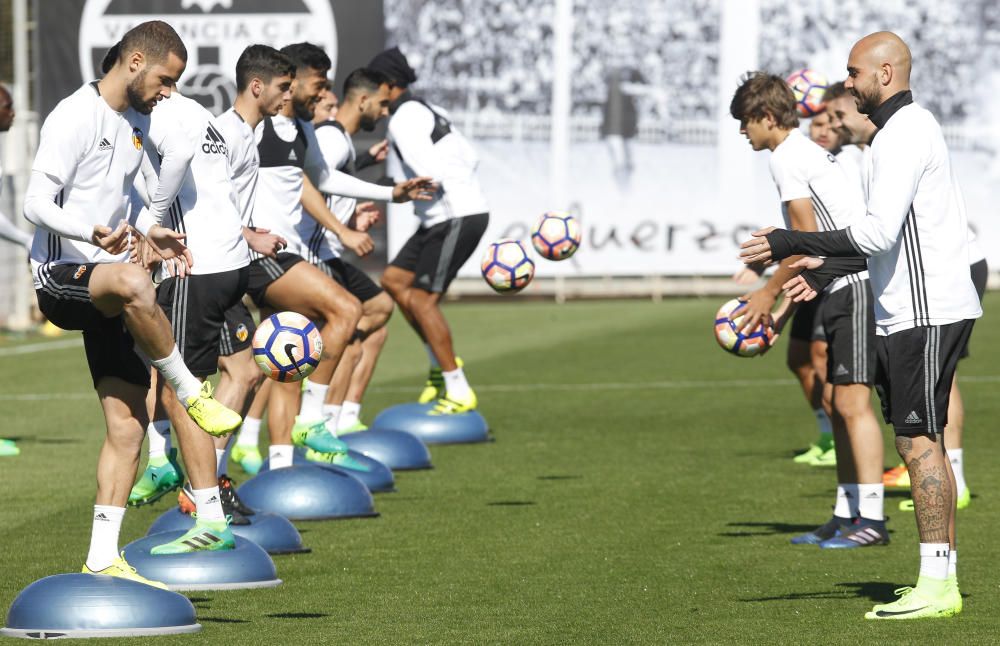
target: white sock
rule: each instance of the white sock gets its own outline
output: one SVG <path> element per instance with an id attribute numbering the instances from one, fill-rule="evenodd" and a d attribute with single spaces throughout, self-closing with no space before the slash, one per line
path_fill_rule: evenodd
<path id="1" fill-rule="evenodd" d="M 202 489 L 192 489 L 198 520 L 215 521 L 219 521 L 226 520 L 221 503 L 220 491 L 218 486 Z"/>
<path id="2" fill-rule="evenodd" d="M 348 428 L 358 423 L 360 419 L 361 404 L 356 402 L 345 401 L 342 406 L 339 419 L 336 427 L 340 430 Z"/>
<path id="3" fill-rule="evenodd" d="M 176 344 L 171 353 L 165 358 L 151 360 L 152 364 L 173 387 L 182 405 L 186 408 L 188 398 L 198 396 L 203 383 L 193 376 L 185 364 Z"/>
<path id="4" fill-rule="evenodd" d="M 302 420 L 308 422 L 316 421 L 324 417 L 323 408 L 324 401 L 329 387 L 328 384 L 321 384 L 313 381 L 307 378 L 305 381 L 305 387 L 302 396 L 299 414 Z"/>
<path id="5" fill-rule="evenodd" d="M 858 497 L 859 513 L 860 517 L 871 520 L 884 520 L 884 486 L 881 482 L 877 484 L 858 484 Z"/>
<path id="6" fill-rule="evenodd" d="M 246 417 L 243 421 L 236 443 L 245 447 L 257 447 L 259 442 L 259 437 L 262 420 L 256 418 Z"/>
<path id="7" fill-rule="evenodd" d="M 227 464 L 228 453 L 226 449 L 222 449 L 216 448 L 215 451 L 217 462 L 217 476 L 220 476 L 226 473 L 226 462 Z"/>
<path id="8" fill-rule="evenodd" d="M 110 566 L 115 559 L 119 557 L 118 543 L 121 525 L 125 511 L 125 507 L 119 507 L 103 505 L 94 505 L 94 510 L 91 541 L 86 565 L 92 572 L 97 572 Z"/>
<path id="9" fill-rule="evenodd" d="M 432 368 L 440 368 L 440 364 L 437 358 L 430 345 L 430 344 L 425 343 L 425 348 Z"/>
<path id="10" fill-rule="evenodd" d="M 818 430 L 821 435 L 828 434 L 832 434 L 832 423 L 829 417 L 823 408 L 813 409 L 818 425 Z"/>
<path id="11" fill-rule="evenodd" d="M 858 484 L 842 484 L 837 485 L 837 496 L 834 511 L 834 515 L 841 518 L 855 518 L 858 514 Z"/>
<path id="12" fill-rule="evenodd" d="M 948 575 L 950 577 L 957 576 L 957 549 L 951 549 L 949 552 Z"/>
<path id="13" fill-rule="evenodd" d="M 149 458 L 164 458 L 171 448 L 170 424 L 169 420 L 159 420 L 148 423 L 147 430 L 147 435 L 149 442 Z"/>
<path id="14" fill-rule="evenodd" d="M 963 449 L 950 449 L 946 451 L 953 470 L 956 482 L 956 497 L 968 488 L 964 476 Z"/>
<path id="15" fill-rule="evenodd" d="M 471 390 L 465 376 L 462 368 L 457 368 L 453 371 L 447 371 L 442 373 L 445 381 L 447 395 L 456 397 L 463 400 L 468 395 Z"/>
<path id="16" fill-rule="evenodd" d="M 941 581 L 946 580 L 950 562 L 949 547 L 949 543 L 920 543 L 920 567 L 919 574 L 921 578 L 926 576 Z"/>
<path id="17" fill-rule="evenodd" d="M 342 406 L 333 404 L 324 404 L 322 410 L 323 416 L 328 418 L 326 424 L 328 429 L 335 431 L 338 427 L 340 417 L 342 413 Z"/>
<path id="18" fill-rule="evenodd" d="M 269 448 L 269 461 L 271 470 L 290 467 L 293 465 L 293 445 L 278 445 L 272 444 Z"/>

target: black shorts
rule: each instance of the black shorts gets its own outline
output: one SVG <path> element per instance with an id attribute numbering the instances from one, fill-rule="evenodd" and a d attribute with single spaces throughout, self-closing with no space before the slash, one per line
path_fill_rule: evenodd
<path id="1" fill-rule="evenodd" d="M 219 338 L 219 355 L 225 357 L 231 356 L 251 347 L 253 336 L 256 330 L 256 324 L 248 308 L 242 300 L 224 312 L 224 321 Z"/>
<path id="2" fill-rule="evenodd" d="M 82 330 L 85 349 L 94 388 L 105 377 L 118 378 L 128 383 L 148 388 L 150 384 L 150 365 L 136 350 L 135 341 L 126 327 L 123 316 L 105 317 L 90 301 L 89 282 L 95 263 L 80 265 L 51 265 L 47 271 L 48 279 L 44 286 L 35 291 L 40 311 L 53 324 L 65 330 Z"/>
<path id="3" fill-rule="evenodd" d="M 378 285 L 364 272 L 339 258 L 324 260 L 318 260 L 314 265 L 334 280 L 362 303 L 366 302 L 382 293 L 383 289 Z"/>
<path id="4" fill-rule="evenodd" d="M 263 257 L 251 262 L 248 286 L 246 292 L 258 307 L 264 303 L 265 291 L 271 284 L 280 278 L 293 266 L 305 260 L 300 256 L 290 253 L 279 253 L 276 259 Z"/>
<path id="5" fill-rule="evenodd" d="M 950 391 L 961 349 L 968 339 L 973 327 L 974 320 L 966 320 L 947 325 L 919 327 L 876 338 L 877 358 L 875 386 L 880 398 L 885 421 L 893 426 L 897 435 L 908 435 L 942 433 L 947 422 Z"/>
<path id="6" fill-rule="evenodd" d="M 978 262 L 973 264 L 970 268 L 972 280 L 980 300 L 982 302 L 986 289 L 988 278 L 988 267 L 986 258 Z M 960 353 L 960 359 L 966 359 L 969 355 L 969 346 L 967 342 Z"/>
<path id="7" fill-rule="evenodd" d="M 245 267 L 236 270 L 200 275 L 192 275 L 181 279 L 168 278 L 162 282 L 157 291 L 157 301 L 170 321 L 177 344 L 185 363 L 195 377 L 206 377 L 217 372 L 220 342 L 220 333 L 226 321 L 226 311 L 239 302 L 246 291 L 250 270 Z"/>
<path id="8" fill-rule="evenodd" d="M 390 265 L 415 273 L 413 286 L 434 293 L 444 293 L 462 266 L 475 250 L 487 227 L 489 220 L 489 213 L 483 213 L 453 219 L 425 228 L 418 229 L 406 242 Z"/>
<path id="9" fill-rule="evenodd" d="M 824 330 L 820 311 L 826 294 L 820 294 L 815 299 L 800 304 L 793 315 L 790 337 L 804 342 L 823 341 L 827 338 Z"/>
<path id="10" fill-rule="evenodd" d="M 863 281 L 846 285 L 834 292 L 826 294 L 821 312 L 828 345 L 827 354 L 827 382 L 834 385 L 855 384 L 873 385 L 876 360 L 875 351 L 875 325 L 874 300 L 868 279 Z"/>

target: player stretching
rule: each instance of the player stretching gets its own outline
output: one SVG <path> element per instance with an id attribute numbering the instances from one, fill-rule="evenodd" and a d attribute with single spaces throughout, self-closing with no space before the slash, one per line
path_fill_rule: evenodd
<path id="1" fill-rule="evenodd" d="M 896 602 L 876 605 L 865 617 L 871 619 L 908 619 L 946 617 L 962 612 L 962 600 L 956 575 L 955 481 L 941 437 L 948 419 L 949 396 L 958 357 L 982 311 L 968 268 L 967 224 L 942 131 L 932 114 L 914 103 L 909 87 L 911 56 L 908 46 L 892 32 L 876 32 L 856 42 L 849 56 L 846 86 L 855 97 L 859 108 L 879 129 L 870 147 L 868 213 L 845 230 L 812 233 L 765 229 L 743 244 L 742 255 L 747 263 L 783 259 L 793 255 L 867 257 L 876 304 L 877 344 L 876 384 L 886 420 L 896 429 L 896 447 L 910 474 L 920 547 L 920 570 L 916 587 L 902 589 Z M 804 276 L 787 283 L 791 294 L 802 296 Z M 831 263 L 811 258 L 803 263 L 813 267 Z"/>
<path id="2" fill-rule="evenodd" d="M 98 462 L 98 485 L 90 550 L 83 571 L 149 582 L 139 575 L 118 555 L 118 537 L 127 497 L 136 471 L 146 422 L 145 399 L 149 384 L 149 370 L 135 348 L 148 358 L 175 391 L 187 414 L 211 435 L 229 433 L 239 425 L 239 415 L 211 399 L 211 387 L 193 376 L 183 361 L 146 271 L 128 262 L 129 230 L 125 212 L 131 196 L 134 208 L 139 201 L 130 187 L 141 163 L 152 109 L 160 99 L 168 97 L 185 68 L 186 48 L 168 24 L 156 20 L 140 24 L 124 35 L 117 63 L 100 81 L 87 84 L 59 103 L 45 120 L 24 204 L 25 217 L 38 226 L 31 249 L 31 265 L 40 310 L 51 322 L 65 329 L 82 330 L 89 367 L 105 416 L 108 433 Z M 153 250 L 166 260 L 177 258 L 191 265 L 191 255 L 179 241 L 184 237 L 146 219 L 137 225 Z"/>
<path id="3" fill-rule="evenodd" d="M 414 205 L 421 224 L 383 273 L 382 284 L 396 302 L 404 316 L 425 344 L 431 365 L 426 387 L 419 397 L 421 403 L 436 402 L 431 414 L 453 414 L 476 409 L 477 399 L 464 374 L 460 360 L 454 354 L 451 332 L 440 306 L 440 300 L 461 267 L 474 251 L 486 229 L 489 219 L 488 206 L 476 174 L 478 161 L 468 141 L 454 127 L 442 110 L 411 94 L 408 88 L 418 77 L 397 47 L 377 54 L 368 67 L 384 74 L 390 82 L 390 119 L 388 127 L 390 146 L 390 174 L 433 177 L 441 185 L 432 201 Z"/>
<path id="4" fill-rule="evenodd" d="M 361 431 L 367 428 L 360 420 L 361 402 L 387 336 L 386 324 L 393 310 L 393 300 L 363 272 L 341 258 L 343 246 L 331 231 L 319 227 L 315 220 L 305 219 L 301 224 L 311 226 L 312 231 L 303 230 L 303 238 L 309 241 L 309 259 L 361 302 L 362 314 L 355 337 L 333 377 L 324 410 L 335 421 L 337 432 Z M 385 76 L 362 68 L 354 71 L 344 81 L 343 103 L 335 110 L 335 120 L 314 119 L 316 138 L 326 163 L 330 168 L 353 175 L 360 168 L 374 163 L 385 156 L 386 144 L 382 141 L 357 160 L 352 137 L 360 130 L 373 131 L 378 120 L 387 114 L 389 88 Z M 356 198 L 326 195 L 328 209 L 348 225 L 364 232 L 378 218 L 379 212 L 371 202 L 358 203 Z"/>
<path id="5" fill-rule="evenodd" d="M 834 386 L 832 400 L 838 484 L 833 518 L 816 530 L 792 539 L 793 544 L 817 544 L 825 548 L 849 548 L 888 543 L 883 512 L 883 487 L 881 479 L 883 456 L 881 432 L 870 403 L 874 371 L 874 314 L 867 270 L 841 277 L 827 288 L 819 322 L 823 327 L 827 342 L 826 381 Z M 751 74 L 737 90 L 731 104 L 731 113 L 755 150 L 771 149 L 770 169 L 780 196 L 787 227 L 799 231 L 836 230 L 864 212 L 864 198 L 858 182 L 846 174 L 833 155 L 803 136 L 799 130 L 793 94 L 782 78 L 760 72 Z M 744 324 L 751 329 L 770 312 L 781 286 L 801 271 L 792 267 L 793 259 L 785 259 L 765 287 L 750 295 Z"/>

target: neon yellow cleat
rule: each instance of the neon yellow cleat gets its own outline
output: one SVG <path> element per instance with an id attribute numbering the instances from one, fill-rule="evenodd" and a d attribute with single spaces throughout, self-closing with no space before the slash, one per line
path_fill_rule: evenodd
<path id="1" fill-rule="evenodd" d="M 231 452 L 231 456 L 234 461 L 238 462 L 244 471 L 250 475 L 256 475 L 259 471 L 263 462 L 263 458 L 257 446 L 243 446 L 237 443 L 233 445 Z"/>
<path id="2" fill-rule="evenodd" d="M 187 399 L 187 413 L 197 424 L 201 428 L 210 435 L 217 437 L 229 434 L 238 429 L 242 423 L 242 419 L 239 414 L 223 405 L 213 398 L 213 392 L 212 385 L 206 381 L 202 385 L 199 395 Z"/>
<path id="3" fill-rule="evenodd" d="M 831 447 L 831 448 L 825 451 L 820 455 L 809 462 L 808 461 L 809 466 L 816 467 L 836 467 L 837 461 L 835 449 Z"/>
<path id="4" fill-rule="evenodd" d="M 442 371 L 440 367 L 431 367 L 425 385 L 418 398 L 418 403 L 425 404 L 433 402 L 438 399 L 445 397 L 446 391 Z M 464 367 L 464 363 L 460 357 L 456 357 L 456 363 L 458 368 Z"/>
<path id="5" fill-rule="evenodd" d="M 0 457 L 8 457 L 20 455 L 20 449 L 13 440 L 5 439 L 0 439 Z"/>
<path id="6" fill-rule="evenodd" d="M 475 393 L 470 389 L 468 395 L 461 399 L 446 395 L 438 400 L 435 406 L 428 414 L 431 415 L 447 415 L 465 413 L 475 409 L 478 403 Z"/>
<path id="7" fill-rule="evenodd" d="M 900 599 L 890 603 L 877 605 L 865 615 L 865 619 L 886 620 L 899 620 L 950 617 L 960 613 L 962 609 L 962 601 L 956 582 L 952 583 L 947 580 L 934 580 L 927 578 L 921 578 L 916 587 L 906 587 L 895 590 Z"/>
<path id="8" fill-rule="evenodd" d="M 136 569 L 130 566 L 124 558 L 124 552 L 122 552 L 119 558 L 115 559 L 111 566 L 96 572 L 89 569 L 85 563 L 82 569 L 82 573 L 86 574 L 112 576 L 141 583 L 162 589 L 168 589 L 164 583 L 147 579 L 137 573 Z"/>

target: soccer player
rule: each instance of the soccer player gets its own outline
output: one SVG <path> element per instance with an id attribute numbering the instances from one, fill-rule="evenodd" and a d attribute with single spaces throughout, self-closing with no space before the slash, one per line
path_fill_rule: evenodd
<path id="1" fill-rule="evenodd" d="M 309 259 L 360 301 L 362 305 L 362 316 L 356 334 L 334 376 L 324 409 L 336 423 L 337 433 L 364 430 L 368 428 L 360 420 L 361 402 L 387 336 L 386 324 L 393 310 L 393 300 L 364 273 L 340 257 L 343 247 L 337 237 L 330 231 L 314 225 L 314 230 L 309 236 Z M 357 170 L 357 161 L 352 136 L 360 130 L 373 131 L 378 120 L 388 113 L 388 81 L 383 75 L 363 68 L 354 71 L 345 79 L 342 104 L 337 111 L 335 120 L 320 120 L 318 112 L 314 121 L 317 143 L 329 168 L 350 174 Z M 329 209 L 346 223 L 363 232 L 378 219 L 379 213 L 371 202 L 359 202 L 354 198 L 325 195 Z M 375 144 L 362 163 L 374 163 L 380 150 L 385 150 L 381 144 Z"/>
<path id="2" fill-rule="evenodd" d="M 198 380 L 184 364 L 166 318 L 157 304 L 153 285 L 144 269 L 127 262 L 130 233 L 127 208 L 138 209 L 140 202 L 131 186 L 145 153 L 150 113 L 159 100 L 169 97 L 186 65 L 186 49 L 174 30 L 159 20 L 138 25 L 124 35 L 117 62 L 101 80 L 87 84 L 59 103 L 44 123 L 24 204 L 24 216 L 38 227 L 32 244 L 31 265 L 40 310 L 51 322 L 65 329 L 82 330 L 91 374 L 106 419 L 107 435 L 98 463 L 98 485 L 90 550 L 82 572 L 122 577 L 161 586 L 140 576 L 118 555 L 118 538 L 126 500 L 137 467 L 147 415 L 144 407 L 150 375 L 143 354 L 171 385 L 188 414 L 206 432 L 216 435 L 232 432 L 239 424 L 239 415 L 211 398 L 211 386 Z M 179 259 L 181 273 L 192 265 L 191 253 L 180 243 L 184 236 L 154 223 L 143 208 L 134 221 L 151 249 L 165 260 Z"/>
<path id="3" fill-rule="evenodd" d="M 324 340 L 323 361 L 305 381 L 299 404 L 300 383 L 271 384 L 268 406 L 271 468 L 280 468 L 292 465 L 292 442 L 320 453 L 332 453 L 340 466 L 358 467 L 347 455 L 347 446 L 334 436 L 323 407 L 332 375 L 363 314 L 359 301 L 313 265 L 303 261 L 309 246 L 300 231 L 309 216 L 336 234 L 345 247 L 362 256 L 374 249 L 369 234 L 350 229 L 330 212 L 319 191 L 344 196 L 402 201 L 424 195 L 430 182 L 427 178 L 416 178 L 380 188 L 329 168 L 320 153 L 311 122 L 314 106 L 324 86 L 331 62 L 321 48 L 308 43 L 299 43 L 280 50 L 296 64 L 296 75 L 292 85 L 292 100 L 273 118 L 264 118 L 254 131 L 260 156 L 260 184 L 253 210 L 253 220 L 286 240 L 289 247 L 278 254 L 277 259 L 261 258 L 252 262 L 248 292 L 255 302 L 274 310 L 294 310 L 322 324 L 320 330 Z"/>
<path id="4" fill-rule="evenodd" d="M 335 119 L 339 106 L 339 99 L 332 89 L 332 84 L 328 81 L 326 86 L 322 92 L 319 99 L 314 109 L 314 114 L 313 123 L 317 125 Z"/>
<path id="5" fill-rule="evenodd" d="M 889 539 L 885 525 L 881 474 L 883 462 L 881 432 L 870 403 L 874 371 L 874 311 L 866 270 L 838 278 L 826 291 L 818 322 L 824 329 L 827 351 L 825 381 L 831 385 L 838 485 L 833 518 L 814 531 L 791 539 L 794 544 L 818 544 L 824 548 L 853 548 L 887 543 Z M 782 202 L 783 215 L 791 229 L 803 231 L 834 230 L 864 213 L 864 198 L 857 181 L 846 174 L 833 155 L 802 135 L 799 130 L 793 93 L 782 78 L 760 72 L 749 75 L 735 93 L 730 110 L 755 150 L 771 150 L 770 168 Z M 751 330 L 771 311 L 782 285 L 801 271 L 792 267 L 795 259 L 784 259 L 765 287 L 749 295 L 744 325 Z"/>
<path id="6" fill-rule="evenodd" d="M 897 449 L 910 474 L 920 547 L 920 570 L 916 587 L 902 589 L 898 601 L 876 605 L 865 617 L 873 620 L 951 617 L 963 609 L 956 573 L 955 482 L 941 437 L 948 419 L 949 395 L 959 355 L 982 311 L 968 268 L 968 228 L 941 128 L 931 113 L 914 102 L 908 85 L 912 60 L 908 46 L 892 32 L 875 32 L 858 41 L 850 51 L 846 86 L 855 97 L 859 109 L 879 128 L 871 147 L 867 215 L 842 230 L 826 232 L 792 232 L 779 229 L 761 230 L 741 246 L 745 262 L 780 260 L 795 255 L 867 258 L 876 305 L 878 339 L 876 382 L 885 417 L 895 428 Z M 798 276 L 787 284 L 790 293 L 799 299 L 808 286 L 806 276 Z M 811 258 L 801 263 L 822 272 L 832 262 Z M 827 272 L 827 278 L 848 271 L 843 268 Z"/>
<path id="7" fill-rule="evenodd" d="M 0 212 L 0 238 L 21 246 L 30 252 L 32 236 L 19 228 L 4 214 Z M 7 132 L 11 128 L 15 115 L 12 98 L 6 87 L 0 84 L 0 132 Z M 0 457 L 20 455 L 20 449 L 13 440 L 0 438 Z M 0 166 L 0 191 L 2 189 L 3 170 Z"/>
<path id="8" fill-rule="evenodd" d="M 825 109 L 812 117 L 809 124 L 809 138 L 824 149 L 836 155 L 841 147 L 841 137 L 840 133 L 831 127 L 831 117 Z"/>
<path id="9" fill-rule="evenodd" d="M 430 361 L 430 370 L 426 386 L 418 399 L 423 403 L 436 402 L 431 414 L 454 414 L 476 409 L 477 399 L 464 374 L 460 360 L 455 357 L 451 332 L 440 306 L 440 300 L 461 267 L 474 251 L 487 227 L 489 219 L 488 206 L 477 176 L 478 161 L 470 144 L 458 131 L 444 112 L 410 93 L 408 86 L 418 78 L 398 47 L 377 54 L 368 67 L 385 75 L 390 81 L 390 120 L 388 126 L 390 173 L 408 177 L 431 176 L 441 185 L 432 201 L 415 204 L 415 212 L 420 221 L 419 228 L 405 244 L 383 273 L 382 284 L 425 345 Z"/>

